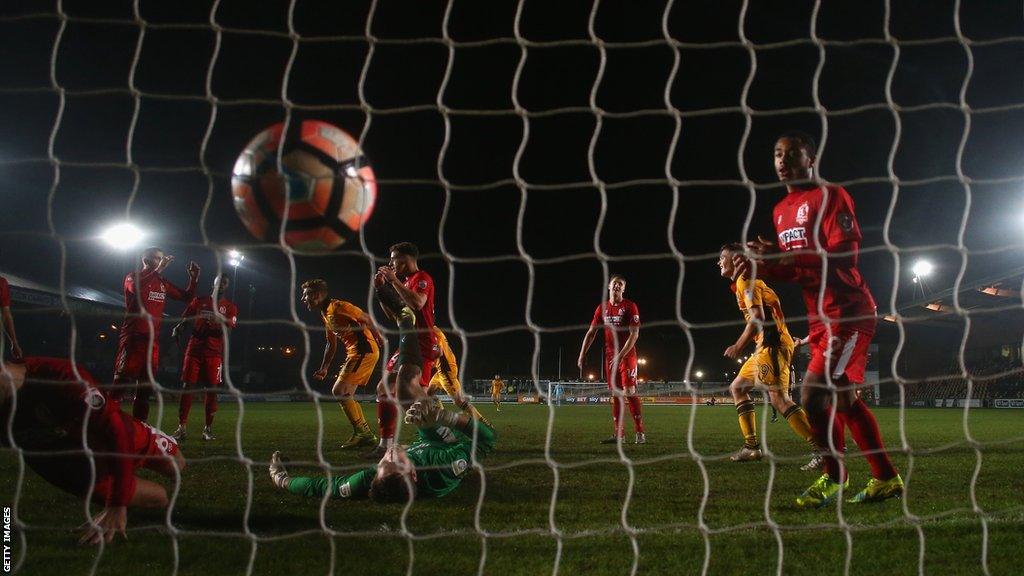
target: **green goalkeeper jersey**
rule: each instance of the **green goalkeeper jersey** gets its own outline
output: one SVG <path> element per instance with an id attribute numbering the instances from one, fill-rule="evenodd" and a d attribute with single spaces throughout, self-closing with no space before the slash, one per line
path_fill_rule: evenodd
<path id="1" fill-rule="evenodd" d="M 471 434 L 453 430 L 458 442 L 448 444 L 438 435 L 435 429 L 418 429 L 418 439 L 407 450 L 408 459 L 415 465 L 417 472 L 417 498 L 432 498 L 443 497 L 457 488 L 472 465 L 473 440 Z M 289 492 L 309 497 L 322 497 L 328 489 L 331 498 L 360 499 L 368 497 L 371 482 L 376 474 L 376 467 L 371 467 L 347 476 L 331 478 L 292 477 L 288 487 Z M 475 427 L 477 435 L 477 460 L 481 459 L 493 450 L 496 437 L 494 430 L 485 424 L 471 419 L 471 425 Z"/>

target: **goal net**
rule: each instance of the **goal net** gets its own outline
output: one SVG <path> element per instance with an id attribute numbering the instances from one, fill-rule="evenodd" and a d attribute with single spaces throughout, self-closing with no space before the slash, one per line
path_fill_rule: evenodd
<path id="1" fill-rule="evenodd" d="M 186 466 L 163 478 L 141 469 L 138 477 L 166 489 L 167 501 L 128 510 L 128 541 L 74 550 L 75 526 L 97 521 L 101 509 L 59 491 L 33 468 L 33 459 L 86 457 L 93 495 L 105 452 L 24 447 L 12 407 L 5 414 L 0 480 L 3 486 L 5 566 L 24 573 L 136 571 L 141 563 L 160 573 L 332 573 L 369 568 L 384 574 L 818 573 L 859 574 L 887 566 L 901 573 L 1008 573 L 1019 554 L 1022 511 L 1013 472 L 1024 464 L 1022 350 L 1024 94 L 1020 93 L 1024 19 L 1019 2 L 860 2 L 730 2 L 308 0 L 96 3 L 55 0 L 5 3 L 0 20 L 10 46 L 2 59 L 0 274 L 10 281 L 14 331 L 2 331 L 4 359 L 15 335 L 25 355 L 67 358 L 109 384 L 124 306 L 122 279 L 138 266 L 138 249 L 155 244 L 176 257 L 164 277 L 183 287 L 190 259 L 202 266 L 197 295 L 207 295 L 215 275 L 231 277 L 228 295 L 238 306 L 238 327 L 226 334 L 222 386 L 208 390 L 219 403 L 211 441 L 199 437 L 205 406 L 198 392 L 182 452 Z M 794 129 L 816 138 L 815 176 L 849 191 L 863 238 L 856 253 L 828 254 L 824 268 L 853 256 L 878 305 L 878 322 L 857 396 L 875 411 L 886 447 L 905 484 L 902 498 L 867 507 L 846 503 L 872 474 L 852 435 L 845 453 L 831 445 L 852 480 L 832 505 L 799 511 L 793 501 L 821 472 L 801 470 L 812 454 L 759 387 L 751 394 L 761 462 L 730 461 L 744 441 L 731 388 L 755 346 L 724 355 L 747 326 L 718 264 L 722 244 L 775 238 L 774 206 L 787 194 L 771 164 L 778 136 Z M 334 295 L 367 310 L 388 339 L 371 381 L 354 393 L 374 431 L 376 383 L 399 338 L 374 300 L 372 277 L 400 240 L 420 246 L 419 265 L 435 279 L 435 318 L 453 346 L 463 390 L 499 432 L 495 453 L 472 459 L 458 489 L 444 498 L 390 506 L 325 496 L 318 501 L 275 490 L 266 470 L 275 449 L 289 455 L 291 473 L 339 478 L 374 465 L 338 448 L 350 432 L 331 385 L 342 351 L 325 381 L 314 378 L 325 345 L 321 319 L 300 302 L 302 281 L 325 278 Z M 253 136 L 279 121 L 287 128 L 307 120 L 325 121 L 354 135 L 373 168 L 379 195 L 369 222 L 337 251 L 316 253 L 248 236 L 231 201 L 232 163 Z M 608 388 L 602 327 L 586 355 L 580 346 L 615 274 L 625 278 L 625 297 L 639 307 L 635 403 Z M 179 422 L 183 354 L 165 328 L 147 347 L 161 351 L 144 378 L 155 384 L 149 423 L 168 434 Z M 807 336 L 808 307 L 797 284 L 773 283 L 793 336 Z M 96 241 L 101 227 L 125 220 L 149 235 L 131 251 L 117 252 Z M 805 346 L 791 359 L 795 401 L 811 358 Z M 609 406 L 620 409 L 625 441 L 601 444 L 614 430 Z M 165 325 L 182 321 L 184 305 L 167 301 Z M 398 442 L 408 444 L 416 432 L 399 421 Z M 633 432 L 643 412 L 646 444 Z"/>

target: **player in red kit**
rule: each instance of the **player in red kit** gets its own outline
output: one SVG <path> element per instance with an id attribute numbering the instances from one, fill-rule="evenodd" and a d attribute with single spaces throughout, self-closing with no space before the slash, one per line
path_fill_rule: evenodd
<path id="1" fill-rule="evenodd" d="M 114 371 L 112 396 L 119 401 L 126 385 L 136 383 L 136 394 L 133 406 L 133 415 L 143 421 L 147 421 L 149 410 L 149 398 L 153 391 L 153 383 L 148 381 L 149 367 L 155 372 L 158 366 L 160 326 L 167 297 L 188 303 L 194 296 L 200 267 L 194 262 L 190 262 L 187 268 L 189 279 L 187 287 L 183 290 L 162 277 L 162 273 L 173 260 L 173 256 L 167 255 L 159 248 L 153 247 L 145 250 L 142 255 L 142 270 L 127 273 L 123 283 L 126 311 L 126 315 L 121 327 Z M 144 376 L 148 382 L 142 383 Z"/>
<path id="2" fill-rule="evenodd" d="M 401 242 L 390 247 L 390 264 L 379 268 L 374 280 L 379 299 L 382 295 L 381 306 L 387 316 L 399 322 L 400 329 L 413 330 L 411 326 L 405 329 L 401 318 L 397 317 L 399 307 L 408 308 L 414 315 L 414 332 L 419 353 L 402 356 L 402 347 L 392 355 L 387 364 L 385 377 L 377 386 L 377 410 L 380 439 L 378 447 L 362 456 L 369 459 L 379 459 L 395 443 L 395 431 L 398 411 L 396 399 L 406 402 L 426 393 L 430 386 L 431 372 L 435 358 L 434 311 L 434 284 L 430 274 L 418 268 L 419 249 L 411 242 Z M 404 381 L 414 379 L 413 371 L 418 379 L 419 391 L 413 388 L 414 383 Z M 404 358 L 406 366 L 414 360 L 419 363 L 419 371 L 410 365 L 402 369 Z M 407 348 L 411 347 L 412 342 L 407 342 Z M 396 299 L 393 303 L 387 301 Z"/>
<path id="3" fill-rule="evenodd" d="M 637 357 L 635 345 L 639 335 L 640 322 L 638 308 L 634 302 L 623 298 L 626 282 L 621 275 L 612 275 L 608 287 L 609 299 L 596 308 L 590 327 L 584 338 L 578 360 L 578 367 L 582 370 L 587 352 L 595 339 L 599 325 L 604 327 L 605 353 L 605 371 L 612 396 L 612 409 L 615 434 L 601 443 L 612 443 L 623 442 L 624 428 L 620 421 L 623 415 L 622 401 L 624 397 L 634 422 L 636 444 L 646 443 L 640 398 L 636 395 L 637 379 Z"/>
<path id="4" fill-rule="evenodd" d="M 23 354 L 17 339 L 13 317 L 10 310 L 10 294 L 8 281 L 4 278 L 0 276 L 0 317 L 2 317 L 3 329 L 3 334 L 6 338 L 11 348 L 11 354 L 14 359 L 20 359 Z"/>
<path id="5" fill-rule="evenodd" d="M 182 383 L 185 390 L 179 401 L 179 425 L 173 436 L 179 442 L 186 437 L 187 424 L 193 397 L 191 390 L 201 383 L 207 387 L 205 394 L 205 425 L 202 436 L 203 440 L 216 440 L 211 429 L 217 407 L 217 393 L 215 388 L 220 386 L 222 379 L 224 348 L 224 327 L 233 328 L 237 325 L 237 305 L 223 297 L 229 285 L 229 279 L 221 274 L 215 278 L 211 296 L 192 298 L 183 315 L 183 319 L 172 329 L 172 336 L 176 339 L 188 320 L 193 319 L 192 332 L 186 347 L 182 371 Z"/>
<path id="6" fill-rule="evenodd" d="M 169 501 L 166 489 L 158 483 L 134 476 L 141 466 L 173 479 L 185 466 L 185 461 L 172 438 L 125 413 L 98 388 L 89 373 L 65 359 L 29 357 L 22 362 L 4 362 L 0 371 L 0 419 L 4 424 L 0 433 L 0 444 L 21 450 L 26 464 L 50 484 L 81 498 L 89 498 L 105 508 L 93 518 L 81 539 L 82 543 L 110 542 L 119 532 L 123 537 L 127 524 L 127 507 L 167 508 Z"/>
<path id="7" fill-rule="evenodd" d="M 854 503 L 879 501 L 900 496 L 904 486 L 885 449 L 877 422 L 870 409 L 857 395 L 856 386 L 863 383 L 869 343 L 875 331 L 876 304 L 858 268 L 859 245 L 862 237 L 854 212 L 854 204 L 848 192 L 840 186 L 822 184 L 815 179 L 816 144 L 808 134 L 791 131 L 778 139 L 774 150 L 775 166 L 778 177 L 787 186 L 787 195 L 774 208 L 773 217 L 778 243 L 762 239 L 748 244 L 748 250 L 755 254 L 754 267 L 742 254 L 734 257 L 741 271 L 767 279 L 796 282 L 802 286 L 809 324 L 808 346 L 812 356 L 801 390 L 801 397 L 819 446 L 831 446 L 832 450 L 822 454 L 825 473 L 796 500 L 798 507 L 816 507 L 830 504 L 847 481 L 844 468 L 834 455 L 842 452 L 843 425 L 847 427 L 870 464 L 872 476 L 865 489 L 847 501 Z M 831 444 L 828 437 L 830 428 L 837 432 Z M 841 415 L 833 419 L 835 410 Z"/>

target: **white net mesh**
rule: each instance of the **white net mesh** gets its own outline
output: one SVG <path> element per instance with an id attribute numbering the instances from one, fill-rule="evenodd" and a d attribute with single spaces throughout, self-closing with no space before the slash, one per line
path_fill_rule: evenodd
<path id="1" fill-rule="evenodd" d="M 986 201 L 999 188 L 1019 187 L 1024 177 L 1014 171 L 979 170 L 977 177 L 966 168 L 973 123 L 985 118 L 984 138 L 994 137 L 990 124 L 1002 118 L 1015 127 L 1020 121 L 1014 114 L 1024 110 L 1024 99 L 1018 94 L 987 98 L 980 92 L 977 105 L 971 98 L 978 51 L 1019 46 L 1024 40 L 1020 33 L 1020 5 L 1010 11 L 1015 25 L 977 39 L 965 33 L 962 19 L 981 10 L 956 1 L 941 13 L 949 23 L 946 35 L 917 35 L 910 21 L 934 17 L 940 10 L 931 6 L 903 6 L 886 0 L 870 8 L 879 26 L 871 37 L 845 37 L 834 13 L 827 15 L 836 37 L 820 33 L 825 11 L 836 10 L 819 1 L 805 4 L 806 34 L 790 39 L 773 33 L 774 26 L 762 24 L 769 8 L 747 1 L 730 3 L 735 10 L 736 38 L 723 39 L 698 33 L 700 18 L 710 18 L 718 6 L 687 7 L 672 0 L 658 6 L 631 7 L 627 3 L 597 0 L 584 6 L 586 24 L 573 29 L 554 18 L 556 10 L 523 0 L 496 8 L 492 19 L 511 18 L 511 26 L 495 26 L 508 32 L 492 36 L 472 33 L 474 19 L 488 20 L 478 6 L 452 0 L 414 7 L 397 2 L 374 0 L 342 14 L 362 18 L 358 27 L 334 13 L 318 22 L 308 16 L 329 7 L 310 0 L 292 0 L 265 11 L 250 7 L 255 14 L 248 26 L 237 25 L 239 13 L 248 12 L 233 2 L 212 1 L 206 21 L 195 18 L 190 7 L 181 19 L 141 0 L 135 0 L 129 11 L 93 11 L 58 1 L 52 10 L 12 9 L 0 19 L 0 24 L 12 30 L 42 22 L 53 25 L 53 42 L 49 54 L 48 83 L 26 83 L 3 88 L 0 93 L 12 97 L 55 96 L 56 105 L 44 155 L 33 154 L 3 158 L 0 164 L 13 171 L 39 166 L 52 168 L 45 204 L 46 225 L 30 233 L 56 243 L 60 310 L 67 312 L 70 324 L 69 357 L 76 358 L 79 316 L 71 301 L 72 285 L 67 279 L 70 252 L 79 257 L 83 238 L 70 235 L 60 222 L 66 172 L 127 173 L 127 196 L 120 205 L 126 217 L 134 217 L 146 179 L 179 178 L 194 190 L 182 201 L 203 206 L 197 213 L 199 242 L 179 242 L 183 248 L 209 251 L 217 255 L 216 273 L 231 273 L 224 259 L 220 228 L 226 227 L 214 205 L 229 176 L 222 160 L 238 152 L 215 150 L 226 142 L 243 142 L 281 111 L 285 125 L 320 115 L 360 125 L 359 141 L 372 155 L 375 132 L 381 140 L 410 138 L 414 141 L 396 147 L 421 166 L 433 167 L 435 175 L 406 170 L 387 171 L 387 158 L 376 158 L 382 197 L 392 193 L 398 199 L 387 205 L 403 216 L 378 214 L 389 229 L 380 233 L 389 240 L 403 239 L 403 222 L 426 205 L 422 190 L 439 192 L 442 202 L 416 215 L 436 220 L 438 252 L 426 255 L 438 282 L 438 323 L 448 326 L 450 339 L 459 349 L 465 381 L 486 375 L 485 362 L 474 363 L 474 346 L 486 349 L 494 339 L 525 337 L 532 353 L 524 357 L 530 364 L 510 368 L 528 375 L 529 386 L 518 392 L 545 396 L 542 450 L 501 458 L 498 462 L 478 461 L 472 464 L 479 474 L 479 491 L 472 506 L 472 521 L 438 530 L 420 530 L 412 503 L 401 510 L 397 528 L 350 530 L 339 524 L 330 508 L 341 505 L 325 497 L 320 504 L 316 526 L 302 530 L 266 530 L 267 523 L 257 506 L 270 500 L 265 484 L 266 451 L 247 450 L 245 436 L 256 434 L 247 427 L 246 409 L 255 396 L 225 368 L 225 391 L 232 396 L 238 412 L 231 455 L 187 456 L 190 467 L 240 466 L 244 472 L 232 489 L 242 493 L 240 529 L 230 532 L 204 527 L 201 519 L 189 518 L 184 529 L 176 519 L 183 477 L 174 477 L 169 508 L 159 528 L 171 543 L 171 571 L 176 574 L 184 567 L 179 546 L 184 538 L 220 536 L 240 537 L 247 544 L 245 574 L 261 572 L 261 555 L 271 546 L 310 536 L 324 536 L 330 549 L 325 568 L 331 574 L 348 565 L 346 539 L 370 540 L 382 533 L 402 541 L 402 551 L 376 561 L 417 574 L 425 551 L 450 538 L 476 544 L 465 548 L 478 555 L 477 574 L 512 572 L 507 555 L 492 559 L 491 547 L 497 542 L 537 537 L 554 543 L 549 555 L 551 574 L 581 571 L 587 562 L 565 560 L 575 543 L 595 537 L 625 537 L 631 556 L 623 570 L 636 575 L 649 557 L 644 555 L 644 537 L 689 532 L 698 534 L 703 555 L 691 568 L 703 574 L 716 572 L 717 563 L 732 553 L 718 543 L 729 537 L 766 530 L 771 534 L 770 573 L 796 573 L 806 568 L 800 557 L 807 552 L 792 535 L 818 530 L 838 531 L 844 540 L 841 554 L 833 559 L 844 575 L 855 572 L 860 534 L 887 528 L 908 528 L 917 536 L 916 557 L 899 568 L 925 574 L 931 552 L 927 527 L 948 518 L 981 531 L 976 568 L 990 574 L 990 527 L 996 521 L 1019 524 L 1019 505 L 991 512 L 978 492 L 985 448 L 999 441 L 980 439 L 973 431 L 971 418 L 978 378 L 966 354 L 978 306 L 961 302 L 962 293 L 989 286 L 973 283 L 980 275 L 970 274 L 968 257 L 1009 258 L 1023 246 L 1020 240 L 1003 241 L 990 248 L 971 248 L 968 227 L 978 187 L 985 188 Z M 712 397 L 729 399 L 724 383 L 730 379 L 730 372 L 704 378 L 697 373 L 716 351 L 719 331 L 739 331 L 743 324 L 734 316 L 711 318 L 695 308 L 683 314 L 687 300 L 723 297 L 684 292 L 686 273 L 703 276 L 718 257 L 717 245 L 724 241 L 754 238 L 765 226 L 772 200 L 765 198 L 779 183 L 759 181 L 757 175 L 768 154 L 756 148 L 791 121 L 805 124 L 808 116 L 816 118 L 820 128 L 819 164 L 826 179 L 833 164 L 841 177 L 834 179 L 852 191 L 887 192 L 884 215 L 859 213 L 862 228 L 872 227 L 882 240 L 862 247 L 862 261 L 888 263 L 888 272 L 878 275 L 893 282 L 887 294 L 875 283 L 877 301 L 885 303 L 880 314 L 891 316 L 898 334 L 888 389 L 898 390 L 898 440 L 889 434 L 889 449 L 899 457 L 907 488 L 900 514 L 875 521 L 861 517 L 851 520 L 841 501 L 833 514 L 800 521 L 780 508 L 792 498 L 779 468 L 791 466 L 804 455 L 773 451 L 774 434 L 770 435 L 765 410 L 759 411 L 768 471 L 765 485 L 743 495 L 763 499 L 763 518 L 735 521 L 723 520 L 721 496 L 714 484 L 726 454 L 710 446 L 703 431 L 704 402 Z M 567 382 L 557 395 L 544 383 L 552 380 L 549 343 L 569 334 L 575 339 L 584 323 L 550 322 L 550 305 L 542 300 L 582 300 L 588 303 L 599 296 L 591 286 L 552 286 L 552 269 L 573 270 L 584 263 L 599 263 L 602 286 L 615 271 L 628 266 L 636 284 L 657 284 L 671 294 L 658 314 L 645 315 L 644 333 L 673 333 L 662 349 L 674 351 L 662 359 L 675 367 L 667 370 L 658 398 L 686 398 L 687 412 L 677 411 L 660 421 L 672 423 L 656 432 L 659 442 L 674 448 L 644 457 L 622 444 L 603 456 L 576 458 L 565 444 L 582 440 L 566 434 L 561 399 L 608 395 L 606 388 Z M 937 398 L 963 399 L 962 441 L 917 450 L 908 409 L 922 385 L 937 379 L 904 374 L 906 333 L 920 318 L 915 309 L 937 302 L 948 307 L 943 312 L 958 322 L 955 370 L 943 376 L 963 380 L 962 388 Z M 333 399 L 306 376 L 319 333 L 308 331 L 305 318 L 297 308 L 297 287 L 306 275 L 327 263 L 371 271 L 384 260 L 386 244 L 364 231 L 357 250 L 346 246 L 342 260 L 293 252 L 285 246 L 283 230 L 280 243 L 251 248 L 279 254 L 278 272 L 287 266 L 290 275 L 275 281 L 289 284 L 287 316 L 245 319 L 242 326 L 294 331 L 303 338 L 300 392 L 316 406 L 316 459 L 295 464 L 312 466 L 329 475 L 346 474 L 359 468 L 351 462 L 341 467 L 329 456 L 331 431 L 324 414 L 332 410 Z M 70 107 L 79 101 L 105 97 L 122 98 L 116 106 L 127 112 L 122 160 L 87 160 L 59 149 Z M 67 51 L 81 48 L 72 32 L 78 27 L 80 35 L 102 34 L 102 30 L 127 28 L 136 32 L 125 84 L 70 88 L 59 70 Z M 907 105 L 894 96 L 905 51 L 944 50 L 949 47 L 962 51 L 963 64 L 955 101 L 923 99 Z M 165 91 L 140 87 L 139 76 L 145 72 L 144 56 L 151 36 L 167 34 L 186 42 L 196 34 L 212 40 L 207 60 L 183 62 L 181 68 L 202 77 L 203 92 Z M 916 458 L 960 447 L 973 453 L 971 475 L 966 489 L 968 505 L 932 510 L 914 507 Z M 901 172 L 900 156 L 909 116 L 944 112 L 961 116 L 951 173 L 933 165 Z M 566 521 L 564 482 L 589 466 L 620 466 L 625 473 L 606 503 L 616 510 L 617 524 L 577 530 L 577 520 Z M 957 233 L 943 241 L 908 243 L 899 225 L 905 192 L 944 186 L 958 187 L 961 196 L 951 221 Z M 152 134 L 139 134 L 146 108 L 164 103 L 195 104 L 209 110 L 190 158 L 169 160 L 161 156 L 163 143 Z M 686 462 L 686 482 L 698 487 L 686 492 L 700 503 L 681 507 L 682 512 L 671 522 L 651 523 L 637 520 L 638 482 L 650 489 L 651 478 L 666 463 Z M 595 196 L 592 242 L 579 240 L 579 229 L 529 236 L 538 226 L 528 221 L 549 206 L 550 194 L 579 195 L 592 192 Z M 220 86 L 217 81 L 221 66 L 242 66 L 237 41 L 251 38 L 281 43 L 285 57 L 276 61 L 252 48 L 251 58 L 265 63 L 255 67 L 271 77 L 281 68 L 279 96 L 264 96 L 258 79 L 252 85 Z M 901 275 L 907 255 L 944 253 L 957 271 L 946 292 L 926 293 L 923 301 L 908 306 Z M 515 469 L 539 469 L 548 474 L 540 489 L 521 494 L 537 509 L 545 509 L 543 526 L 497 521 L 489 505 L 504 511 L 501 482 Z M 422 104 L 400 94 L 383 94 L 374 88 L 374 79 L 387 86 L 384 76 L 410 72 L 398 64 L 409 58 L 413 66 L 429 64 L 440 69 L 435 101 Z M 592 67 L 593 75 L 576 93 L 548 101 L 556 104 L 532 108 L 546 82 L 534 80 L 525 90 L 528 65 L 545 61 L 560 52 L 585 51 L 588 56 L 555 64 L 548 72 L 555 90 L 567 89 L 557 76 L 578 77 L 579 71 L 566 69 Z M 833 157 L 850 154 L 850 147 L 838 146 L 842 153 L 829 154 L 840 133 L 865 140 L 852 124 L 881 122 L 887 118 L 887 126 L 869 134 L 874 146 L 883 150 L 883 173 L 858 172 Z M 664 241 L 659 224 L 644 231 L 660 238 L 641 251 L 608 241 L 622 225 L 624 203 L 638 210 L 664 214 Z M 493 309 L 506 303 L 459 308 L 458 300 L 476 301 L 465 293 L 485 291 L 497 275 L 508 273 L 522 280 L 521 304 L 511 316 Z M 832 54 L 843 63 L 859 50 L 874 51 L 868 59 L 871 70 L 886 70 L 877 95 L 844 99 L 831 92 L 824 98 L 821 87 L 858 94 L 859 70 L 828 70 Z M 20 456 L 11 499 L 19 540 L 14 569 L 24 566 L 34 552 L 26 537 L 36 531 L 54 536 L 52 524 L 24 520 L 20 505 L 26 468 Z M 715 84 L 716 74 L 731 75 L 737 71 L 701 65 L 706 53 L 740 54 L 738 102 L 712 95 L 702 97 L 703 83 Z M 635 99 L 611 98 L 604 103 L 605 91 L 631 92 L 620 85 L 633 65 L 644 73 L 640 60 L 660 57 L 666 62 L 664 82 L 637 79 Z M 655 173 L 622 169 L 617 163 L 629 154 L 608 143 L 648 139 L 655 143 Z M 514 225 L 514 239 L 508 239 L 502 250 L 478 251 L 465 247 L 466 221 L 476 230 L 469 243 Z M 417 141 L 412 130 L 401 130 L 402 119 L 436 114 L 444 125 L 439 140 L 430 132 Z M 345 73 L 332 77 L 303 55 L 305 51 L 339 49 Z M 793 50 L 814 50 L 818 57 L 812 70 L 791 70 L 777 61 Z M 561 153 L 567 166 L 576 161 L 580 174 L 561 173 L 548 178 L 543 171 L 551 166 L 528 156 Z M 713 154 L 724 148 L 735 153 L 735 168 L 701 170 L 702 153 Z M 499 209 L 474 219 L 473 209 L 463 208 L 473 195 L 489 194 Z M 395 24 L 437 16 L 438 35 L 420 36 L 406 32 L 424 27 Z M 766 93 L 808 89 L 810 103 L 793 105 L 783 98 L 764 97 Z M 1016 363 L 981 381 L 986 382 L 1020 374 L 1020 339 L 1017 335 Z M 1017 313 L 1023 308 L 1018 287 L 1010 287 L 1009 299 L 997 312 Z M 487 156 L 493 154 L 506 173 L 494 179 L 486 168 L 472 169 L 474 161 L 488 167 Z M 229 137 L 217 133 L 227 115 L 231 127 L 249 126 L 249 133 Z M 157 395 L 156 422 L 162 421 L 170 387 L 163 381 L 163 393 Z M 97 573 L 107 555 L 118 551 L 104 546 L 91 563 L 90 573 Z M 584 124 L 593 127 L 586 138 L 558 138 Z M 691 200 L 697 195 L 729 198 L 718 204 Z M 823 74 L 840 75 L 848 73 L 847 81 L 822 80 Z M 915 144 L 921 140 L 921 121 L 914 119 Z M 949 62 L 939 58 L 924 65 L 941 68 Z M 765 60 L 771 77 L 758 79 Z M 379 32 L 382 12 L 390 34 Z M 688 125 L 692 125 L 697 141 L 687 141 Z M 552 18 L 557 24 L 538 27 L 537 21 Z M 319 77 L 329 86 L 309 90 Z M 781 19 L 793 12 L 784 10 L 777 27 L 789 31 Z M 706 125 L 718 121 L 727 126 L 719 131 Z M 297 12 L 301 13 L 309 31 L 297 24 Z M 979 312 L 988 319 L 994 309 L 989 305 Z M 228 368 L 238 363 L 229 353 L 225 360 Z M 460 147 L 459 133 L 465 129 L 467 142 Z M 1002 439 L 1007 444 L 1020 441 L 1019 435 Z M 308 444 L 313 437 L 305 427 L 303 441 Z M 789 297 L 787 307 L 793 309 L 798 299 Z M 608 74 L 615 74 L 615 85 L 609 87 Z M 641 503 L 645 513 L 657 504 Z M 687 40 L 685 33 L 693 33 L 699 40 Z M 799 322 L 801 314 L 790 312 L 789 316 Z M 725 203 L 733 214 L 722 216 Z M 102 60 L 87 65 L 102 69 Z M 248 112 L 263 107 L 275 112 Z M 931 401 L 934 397 L 926 392 L 919 397 Z M 372 294 L 364 302 L 372 310 Z M 584 101 L 572 101 L 572 96 L 583 95 Z M 67 191 L 81 203 L 82 195 Z M 467 39 L 453 32 L 456 25 Z M 263 17 L 272 24 L 258 26 Z M 310 92 L 309 101 L 298 96 Z M 714 343 L 701 345 L 702 338 Z"/>

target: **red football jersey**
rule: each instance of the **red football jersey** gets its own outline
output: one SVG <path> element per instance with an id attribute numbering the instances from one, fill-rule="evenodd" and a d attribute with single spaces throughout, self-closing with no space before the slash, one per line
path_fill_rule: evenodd
<path id="1" fill-rule="evenodd" d="M 129 428 L 124 420 L 131 418 L 121 413 L 116 403 L 108 400 L 106 394 L 99 390 L 90 374 L 79 366 L 77 377 L 70 360 L 58 358 L 29 357 L 25 359 L 26 373 L 25 383 L 17 393 L 16 413 L 13 422 L 13 440 L 21 449 L 42 451 L 83 450 L 87 446 L 94 451 L 130 454 L 132 441 Z M 115 459 L 112 489 L 108 497 L 107 506 L 125 506 L 130 498 L 134 468 L 133 459 L 125 457 Z M 7 423 L 11 404 L 7 403 L 4 409 L 3 421 Z"/>
<path id="2" fill-rule="evenodd" d="M 212 295 L 199 298 L 193 298 L 183 314 L 184 318 L 194 317 L 191 335 L 186 348 L 186 355 L 212 355 L 223 356 L 223 324 L 232 329 L 236 326 L 238 310 L 234 303 L 224 298 L 219 298 L 216 313 L 213 307 Z"/>
<path id="3" fill-rule="evenodd" d="M 152 331 L 158 334 L 161 323 L 165 302 L 167 297 L 186 302 L 194 297 L 195 289 L 195 281 L 191 278 L 185 291 L 164 279 L 154 270 L 140 272 L 142 273 L 136 282 L 136 271 L 126 275 L 123 284 L 126 312 L 126 316 L 122 326 L 122 332 L 145 335 Z M 140 299 L 143 308 L 149 316 L 149 321 L 140 311 Z"/>
<path id="4" fill-rule="evenodd" d="M 876 304 L 866 283 L 857 267 L 857 254 L 862 236 L 855 216 L 853 200 L 845 189 L 840 186 L 829 185 L 825 189 L 819 188 L 791 192 L 774 207 L 774 219 L 779 246 L 783 251 L 823 249 L 830 253 L 840 250 L 853 252 L 852 257 L 828 258 L 824 292 L 822 296 L 821 308 L 827 318 L 834 320 L 859 316 L 875 316 Z M 811 327 L 820 323 L 818 302 L 822 281 L 822 260 L 818 254 L 807 252 L 797 255 L 795 277 L 789 278 L 801 284 Z"/>
<path id="5" fill-rule="evenodd" d="M 4 278 L 0 276 L 0 307 L 10 307 L 10 297 L 9 286 L 8 281 Z"/>
<path id="6" fill-rule="evenodd" d="M 610 356 L 618 352 L 629 337 L 629 327 L 641 325 L 637 304 L 624 298 L 620 303 L 616 304 L 606 300 L 596 308 L 592 321 L 591 326 L 603 325 L 606 352 Z M 636 347 L 627 354 L 627 357 L 636 355 Z"/>
<path id="7" fill-rule="evenodd" d="M 432 328 L 434 327 L 434 284 L 431 276 L 423 270 L 419 270 L 406 278 L 403 283 L 406 288 L 414 292 L 426 295 L 426 301 L 422 308 L 416 312 L 416 327 L 418 331 L 418 338 L 421 347 L 421 351 L 433 349 L 436 343 Z"/>

